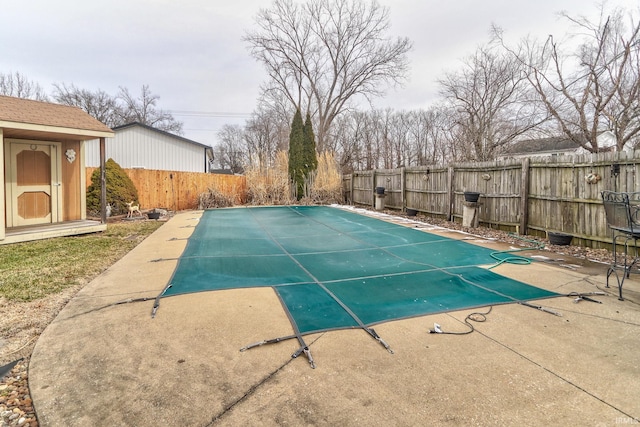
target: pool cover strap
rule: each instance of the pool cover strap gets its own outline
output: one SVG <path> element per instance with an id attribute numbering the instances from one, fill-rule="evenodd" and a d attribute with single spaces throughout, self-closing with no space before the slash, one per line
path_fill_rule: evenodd
<path id="1" fill-rule="evenodd" d="M 356 314 L 345 304 L 328 289 L 307 269 L 294 257 L 287 250 L 269 231 L 265 224 L 250 211 L 254 217 L 255 222 L 261 227 L 266 236 L 277 246 L 315 282 L 319 286 L 345 310 L 358 325 L 382 345 L 391 353 L 393 354 L 392 350 L 386 342 L 380 338 L 376 332 L 371 328 L 366 327 Z M 294 358 L 298 356 L 302 349 L 308 358 L 311 366 L 315 368 L 313 361 L 308 348 L 304 342 L 297 324 L 294 318 L 291 314 L 283 300 L 281 299 L 282 304 L 296 333 L 296 335 L 301 345 L 301 349 L 292 355 Z"/>
<path id="2" fill-rule="evenodd" d="M 273 344 L 292 339 L 296 338 L 300 341 L 303 337 L 299 334 L 294 334 L 296 335 L 291 335 L 265 340 L 250 344 L 240 349 L 241 352 L 257 347 L 268 344 Z M 311 367 L 315 370 L 316 366 L 308 346 L 302 340 L 301 347 L 292 354 L 291 358 L 297 358 L 300 354 L 304 353 L 308 360 Z"/>
<path id="3" fill-rule="evenodd" d="M 159 295 L 155 298 L 154 304 L 152 309 L 151 318 L 155 318 L 158 309 L 160 304 L 160 298 L 166 293 L 168 289 L 172 287 L 171 281 L 169 284 L 168 283 Z"/>

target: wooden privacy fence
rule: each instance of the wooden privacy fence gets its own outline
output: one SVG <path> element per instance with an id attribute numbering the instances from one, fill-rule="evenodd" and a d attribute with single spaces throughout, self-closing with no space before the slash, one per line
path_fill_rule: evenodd
<path id="1" fill-rule="evenodd" d="M 137 169 L 124 169 L 125 173 L 131 178 L 138 192 L 141 209 L 163 208 L 178 211 L 198 208 L 198 196 L 210 188 L 214 189 L 227 196 L 234 198 L 236 204 L 242 204 L 246 197 L 246 180 L 244 176 L 190 172 L 180 172 L 159 170 Z M 86 168 L 87 185 L 91 185 L 91 175 L 96 168 Z"/>
<path id="2" fill-rule="evenodd" d="M 478 211 L 480 223 L 486 226 L 527 234 L 543 236 L 548 232 L 562 232 L 574 236 L 574 244 L 595 247 L 608 247 L 612 239 L 607 226 L 600 193 L 604 190 L 631 192 L 640 192 L 640 152 L 618 152 L 570 156 L 505 160 L 481 163 L 464 163 L 438 167 L 419 167 L 355 172 L 344 177 L 343 184 L 346 200 L 351 203 L 375 206 L 374 188 L 385 187 L 384 208 L 403 210 L 410 208 L 426 214 L 456 221 L 462 218 L 465 191 L 481 192 Z"/>

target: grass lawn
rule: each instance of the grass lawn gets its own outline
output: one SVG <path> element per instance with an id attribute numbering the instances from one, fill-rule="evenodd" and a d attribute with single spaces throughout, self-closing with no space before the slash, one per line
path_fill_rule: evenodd
<path id="1" fill-rule="evenodd" d="M 109 223 L 106 232 L 78 236 L 64 237 L 0 246 L 0 296 L 16 302 L 29 302 L 61 291 L 68 287 L 87 283 L 136 246 L 146 237 L 161 226 L 164 222 L 152 221 L 136 221 L 132 222 Z"/>

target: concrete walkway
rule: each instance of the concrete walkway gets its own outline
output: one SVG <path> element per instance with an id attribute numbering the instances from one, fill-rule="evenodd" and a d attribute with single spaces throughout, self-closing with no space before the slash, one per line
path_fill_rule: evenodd
<path id="1" fill-rule="evenodd" d="M 560 317 L 517 304 L 495 306 L 482 323 L 474 323 L 477 332 L 460 336 L 428 333 L 436 322 L 446 331 L 467 331 L 463 322 L 469 310 L 385 323 L 374 328 L 396 353 L 390 354 L 362 330 L 336 331 L 305 336 L 318 368 L 312 370 L 304 357 L 290 358 L 298 346 L 294 339 L 241 352 L 240 348 L 252 342 L 292 334 L 291 324 L 271 288 L 218 291 L 162 299 L 155 319 L 150 317 L 155 298 L 167 284 L 201 212 L 185 212 L 175 216 L 119 262 L 84 288 L 64 309 L 41 336 L 31 357 L 29 376 L 31 393 L 41 426 L 145 426 L 328 425 L 406 426 L 423 425 L 498 425 L 529 426 L 552 425 L 609 426 L 637 423 L 640 416 L 640 283 L 634 276 L 625 283 L 625 302 L 616 299 L 617 288 L 606 289 L 611 294 L 597 298 L 601 304 L 561 297 L 536 303 L 562 313 Z M 579 265 L 567 258 L 553 256 L 546 261 L 525 266 L 501 265 L 492 271 L 559 293 L 600 291 L 605 285 L 606 265 Z M 145 297 L 149 301 L 110 305 L 125 300 Z M 507 250 L 496 242 L 473 242 Z M 445 231 L 448 236 L 470 237 Z"/>

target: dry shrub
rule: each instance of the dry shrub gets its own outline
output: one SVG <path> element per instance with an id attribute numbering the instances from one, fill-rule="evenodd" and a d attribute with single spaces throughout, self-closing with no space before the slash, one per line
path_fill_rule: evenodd
<path id="1" fill-rule="evenodd" d="M 291 204 L 295 200 L 292 196 L 290 183 L 288 173 L 288 154 L 284 151 L 279 151 L 276 155 L 274 166 L 265 170 L 257 166 L 251 166 L 245 169 L 245 173 L 247 188 L 247 195 L 248 203 L 255 205 L 284 205 Z"/>
<path id="2" fill-rule="evenodd" d="M 230 196 L 223 193 L 213 188 L 209 188 L 206 192 L 199 194 L 198 199 L 198 209 L 206 209 L 215 208 L 230 207 L 234 205 L 234 196 Z"/>
<path id="3" fill-rule="evenodd" d="M 245 169 L 248 203 L 255 205 L 285 205 L 296 203 L 309 205 L 338 203 L 342 203 L 342 177 L 337 163 L 332 153 L 325 152 L 318 156 L 318 169 L 308 177 L 305 183 L 305 195 L 300 201 L 296 202 L 295 189 L 290 180 L 288 173 L 288 154 L 284 150 L 277 153 L 274 166 L 265 170 L 255 166 L 251 166 Z"/>
<path id="4" fill-rule="evenodd" d="M 305 187 L 305 196 L 301 202 L 305 204 L 321 204 L 342 203 L 342 177 L 333 153 L 325 151 L 318 156 L 318 166 L 315 172 L 308 177 Z"/>

